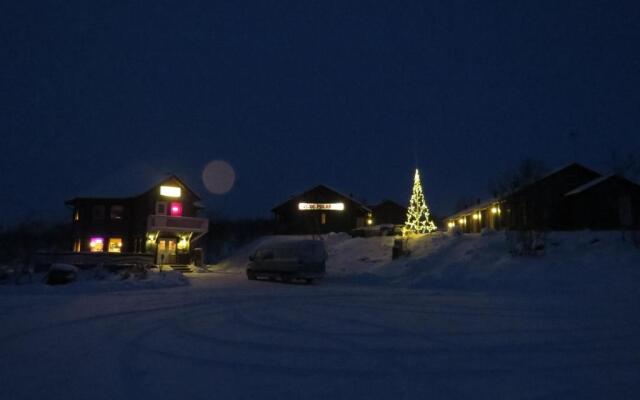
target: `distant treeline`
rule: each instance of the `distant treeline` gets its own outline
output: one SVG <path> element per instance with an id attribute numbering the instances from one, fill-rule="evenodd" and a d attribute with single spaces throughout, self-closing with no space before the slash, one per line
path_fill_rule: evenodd
<path id="1" fill-rule="evenodd" d="M 70 222 L 51 222 L 27 220 L 12 226 L 6 227 L 0 227 L 0 264 L 15 264 L 17 263 L 28 264 L 32 254 L 38 251 L 54 252 L 55 251 L 69 251 L 72 249 L 71 226 Z"/>

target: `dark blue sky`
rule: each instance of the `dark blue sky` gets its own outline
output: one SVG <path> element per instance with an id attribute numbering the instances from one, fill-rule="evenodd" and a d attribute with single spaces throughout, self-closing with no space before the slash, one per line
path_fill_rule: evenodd
<path id="1" fill-rule="evenodd" d="M 127 168 L 142 163 L 185 176 L 204 196 L 210 209 L 228 216 L 268 216 L 271 206 L 314 184 L 324 183 L 374 202 L 385 197 L 407 202 L 415 164 L 421 168 L 426 196 L 434 212 L 447 215 L 461 196 L 487 197 L 487 181 L 529 155 L 554 167 L 576 159 L 602 169 L 610 151 L 640 152 L 640 3 L 604 1 L 400 2 L 361 3 L 340 1 L 286 2 L 151 2 L 136 5 L 95 1 L 35 2 L 4 2 L 0 6 L 0 157 L 2 224 L 27 216 L 66 216 L 63 201 L 115 173 L 126 177 Z M 238 178 L 232 192 L 224 196 L 207 195 L 200 180 L 201 169 L 212 159 L 226 159 L 236 170 Z M 569 132 L 577 132 L 576 146 L 569 138 Z"/>

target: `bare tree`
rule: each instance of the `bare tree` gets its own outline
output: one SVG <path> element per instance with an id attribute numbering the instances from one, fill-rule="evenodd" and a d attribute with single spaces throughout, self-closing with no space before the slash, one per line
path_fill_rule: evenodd
<path id="1" fill-rule="evenodd" d="M 501 197 L 513 192 L 541 178 L 548 170 L 544 162 L 530 158 L 524 158 L 515 170 L 504 173 L 502 175 L 490 180 L 488 187 L 491 195 L 495 197 Z"/>

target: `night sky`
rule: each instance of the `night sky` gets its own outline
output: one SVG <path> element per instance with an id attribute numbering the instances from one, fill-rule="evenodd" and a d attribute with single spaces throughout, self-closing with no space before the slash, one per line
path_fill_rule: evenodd
<path id="1" fill-rule="evenodd" d="M 487 180 L 515 166 L 526 156 L 545 161 L 551 169 L 576 159 L 604 172 L 610 151 L 640 153 L 640 2 L 587 1 L 415 2 L 351 2 L 337 1 L 218 2 L 124 2 L 78 1 L 39 2 L 3 1 L 0 7 L 0 160 L 2 223 L 16 222 L 26 217 L 61 218 L 71 215 L 62 202 L 107 178 L 127 181 L 127 171 L 143 165 L 182 176 L 202 194 L 210 211 L 226 217 L 268 217 L 271 206 L 321 182 L 371 202 L 387 198 L 408 203 L 414 167 L 420 167 L 427 201 L 436 215 L 451 213 L 459 197 L 488 197 Z M 238 180 L 227 195 L 208 194 L 200 178 L 204 166 L 211 160 L 227 160 L 235 169 Z"/>

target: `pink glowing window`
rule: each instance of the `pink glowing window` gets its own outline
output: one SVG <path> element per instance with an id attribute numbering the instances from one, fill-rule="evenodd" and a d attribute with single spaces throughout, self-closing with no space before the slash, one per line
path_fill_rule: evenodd
<path id="1" fill-rule="evenodd" d="M 101 237 L 91 237 L 90 240 L 89 245 L 91 253 L 92 252 L 103 252 L 104 248 L 104 239 Z"/>
<path id="2" fill-rule="evenodd" d="M 180 202 L 172 202 L 170 205 L 170 215 L 173 216 L 182 216 L 182 210 L 183 212 L 182 205 Z"/>

